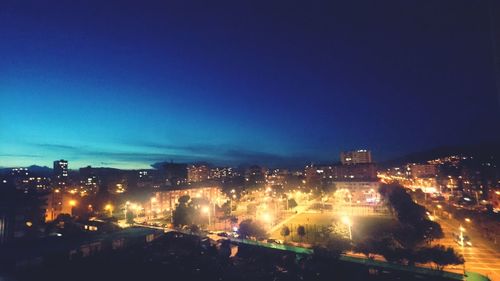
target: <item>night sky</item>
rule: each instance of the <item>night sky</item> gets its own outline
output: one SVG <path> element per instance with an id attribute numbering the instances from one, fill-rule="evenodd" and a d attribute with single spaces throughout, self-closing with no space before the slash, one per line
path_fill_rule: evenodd
<path id="1" fill-rule="evenodd" d="M 38 1 L 2 1 L 0 15 L 0 166 L 50 165 L 53 160 L 63 158 L 69 160 L 72 169 L 87 165 L 127 168 L 145 168 L 158 161 L 208 161 L 217 165 L 260 164 L 270 166 L 293 166 L 313 162 L 336 162 L 340 150 L 363 148 L 372 149 L 376 161 L 448 144 L 473 144 L 500 138 L 500 111 L 496 92 L 488 6 L 486 1 L 331 1 L 308 3 L 311 1 L 196 1 Z"/>

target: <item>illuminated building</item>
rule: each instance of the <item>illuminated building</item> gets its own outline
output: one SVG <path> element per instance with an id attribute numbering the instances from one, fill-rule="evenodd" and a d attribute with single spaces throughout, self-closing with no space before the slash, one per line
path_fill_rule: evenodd
<path id="1" fill-rule="evenodd" d="M 170 190 L 158 191 L 154 193 L 151 199 L 146 202 L 143 206 L 146 212 L 151 212 L 151 211 L 159 213 L 173 211 L 175 208 L 179 198 L 186 195 L 192 198 L 204 198 L 213 203 L 219 204 L 224 202 L 223 197 L 220 187 L 216 186 L 205 186 L 207 187 L 185 188 L 178 188 Z"/>
<path id="2" fill-rule="evenodd" d="M 288 170 L 282 169 L 272 169 L 266 177 L 266 183 L 270 185 L 278 185 L 282 186 L 286 185 L 289 174 Z"/>
<path id="3" fill-rule="evenodd" d="M 165 183 L 170 186 L 178 186 L 183 184 L 187 182 L 188 173 L 187 172 L 187 164 L 175 163 L 167 163 L 163 165 L 164 173 Z"/>
<path id="4" fill-rule="evenodd" d="M 81 178 L 80 182 L 89 192 L 93 193 L 97 193 L 99 188 L 99 179 L 91 166 L 86 166 L 88 167 L 80 168 L 79 170 L 80 178 Z"/>
<path id="5" fill-rule="evenodd" d="M 58 186 L 64 186 L 67 184 L 68 174 L 68 161 L 61 159 L 62 160 L 57 160 L 53 162 L 53 182 Z"/>
<path id="6" fill-rule="evenodd" d="M 342 164 L 346 165 L 353 164 L 357 164 L 372 163 L 372 160 L 371 151 L 367 150 L 357 150 L 355 151 L 351 151 L 341 152 L 340 156 L 341 162 Z"/>
<path id="7" fill-rule="evenodd" d="M 191 183 L 200 182 L 208 180 L 210 177 L 210 170 L 208 166 L 206 165 L 191 165 L 187 167 L 188 171 L 188 182 Z"/>
<path id="8" fill-rule="evenodd" d="M 64 192 L 63 190 L 59 189 L 55 189 L 47 196 L 47 207 L 45 213 L 45 220 L 46 222 L 55 220 L 60 214 L 71 214 L 72 207 L 70 203 L 73 199 L 72 200 L 73 196 Z"/>
<path id="9" fill-rule="evenodd" d="M 425 178 L 436 177 L 438 172 L 437 167 L 436 165 L 432 164 L 414 164 L 409 166 L 410 171 L 410 175 L 414 178 Z"/>
<path id="10" fill-rule="evenodd" d="M 363 164 L 359 164 L 341 165 L 337 164 L 331 165 L 310 165 L 305 167 L 304 174 L 306 182 L 309 186 L 315 186 L 329 184 L 336 181 L 377 181 L 377 171 L 375 163 L 365 163 Z"/>
<path id="11" fill-rule="evenodd" d="M 19 239 L 38 237 L 42 226 L 45 206 L 45 200 L 44 195 L 34 192 L 25 192 L 27 191 L 17 189 L 13 181 L 5 180 L 0 181 L 0 245 Z"/>
<path id="12" fill-rule="evenodd" d="M 247 183 L 251 185 L 255 185 L 264 184 L 266 179 L 265 178 L 267 173 L 266 169 L 259 166 L 253 165 L 248 168 L 245 172 L 245 179 Z"/>
<path id="13" fill-rule="evenodd" d="M 236 174 L 231 167 L 219 167 L 215 168 L 212 168 L 210 171 L 210 176 L 209 174 L 210 179 L 218 179 L 222 180 L 230 178 L 236 175 Z"/>

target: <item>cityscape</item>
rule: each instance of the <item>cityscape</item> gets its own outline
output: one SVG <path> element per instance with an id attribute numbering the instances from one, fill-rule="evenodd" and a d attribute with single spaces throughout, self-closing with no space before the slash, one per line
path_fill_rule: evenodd
<path id="1" fill-rule="evenodd" d="M 8 43 L 0 45 L 0 134 L 0 281 L 63 280 L 259 280 L 268 281 L 379 280 L 500 281 L 500 4 L 495 1 L 396 2 L 392 1 L 346 3 L 339 1 L 307 3 L 294 2 L 205 3 L 186 1 L 126 1 L 8 2 L 0 13 L 0 32 Z"/>

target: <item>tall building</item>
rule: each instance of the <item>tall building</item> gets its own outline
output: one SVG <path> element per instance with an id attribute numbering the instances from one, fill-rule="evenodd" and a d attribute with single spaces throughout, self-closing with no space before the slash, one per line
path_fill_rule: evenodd
<path id="1" fill-rule="evenodd" d="M 0 245 L 11 242 L 16 240 L 34 238 L 38 237 L 41 231 L 43 225 L 46 202 L 45 194 L 34 192 L 28 192 L 16 189 L 15 182 L 7 180 L 0 181 Z"/>
<path id="2" fill-rule="evenodd" d="M 361 164 L 372 163 L 372 160 L 371 151 L 367 150 L 357 150 L 355 151 L 351 151 L 341 152 L 340 156 L 341 160 L 342 165 L 355 164 Z"/>
<path id="3" fill-rule="evenodd" d="M 181 185 L 187 182 L 188 173 L 187 164 L 175 163 L 167 163 L 164 165 L 165 179 L 165 183 L 168 185 L 172 186 L 176 186 Z"/>
<path id="4" fill-rule="evenodd" d="M 305 167 L 304 174 L 306 182 L 309 186 L 329 185 L 333 182 L 340 181 L 362 181 L 364 182 L 377 181 L 377 169 L 375 163 L 364 163 L 362 164 L 340 165 L 341 164 L 325 165 L 310 165 Z"/>
<path id="5" fill-rule="evenodd" d="M 245 179 L 248 184 L 253 185 L 265 184 L 265 182 L 267 171 L 266 169 L 256 165 L 253 165 L 246 169 L 245 174 Z"/>
<path id="6" fill-rule="evenodd" d="M 192 165 L 188 166 L 188 182 L 192 183 L 196 182 L 200 182 L 208 180 L 210 176 L 210 170 L 208 166 L 203 164 L 201 165 Z"/>
<path id="7" fill-rule="evenodd" d="M 88 167 L 83 167 L 79 169 L 80 179 L 80 183 L 84 186 L 90 191 L 94 193 L 97 193 L 99 189 L 99 179 L 95 173 L 93 168 L 90 166 L 86 166 Z"/>
<path id="8" fill-rule="evenodd" d="M 61 159 L 62 160 L 57 160 L 53 162 L 53 181 L 56 185 L 61 186 L 62 186 L 66 185 L 68 177 L 68 161 Z"/>
<path id="9" fill-rule="evenodd" d="M 233 169 L 234 168 L 228 167 L 215 167 L 217 168 L 212 168 L 210 171 L 210 179 L 224 180 L 232 177 L 237 175 Z"/>

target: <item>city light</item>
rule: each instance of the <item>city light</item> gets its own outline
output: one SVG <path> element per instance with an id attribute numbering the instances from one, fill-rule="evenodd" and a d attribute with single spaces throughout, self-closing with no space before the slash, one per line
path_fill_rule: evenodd
<path id="1" fill-rule="evenodd" d="M 210 207 L 208 206 L 203 206 L 201 209 L 202 212 L 208 215 L 208 225 L 211 225 L 211 216 Z"/>
<path id="2" fill-rule="evenodd" d="M 272 221 L 272 217 L 269 213 L 266 213 L 262 214 L 262 220 L 268 223 L 271 223 Z"/>
<path id="3" fill-rule="evenodd" d="M 104 208 L 105 210 L 109 212 L 110 217 L 114 216 L 113 215 L 113 206 L 110 204 L 106 204 Z"/>
<path id="4" fill-rule="evenodd" d="M 348 227 L 349 235 L 349 239 L 352 240 L 352 228 L 351 230 L 352 224 L 350 218 L 347 216 L 343 216 L 341 219 L 343 223 L 347 225 Z"/>

